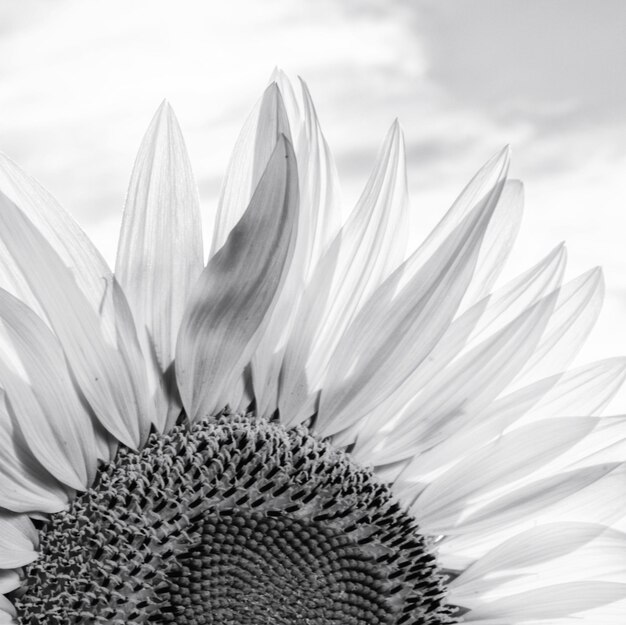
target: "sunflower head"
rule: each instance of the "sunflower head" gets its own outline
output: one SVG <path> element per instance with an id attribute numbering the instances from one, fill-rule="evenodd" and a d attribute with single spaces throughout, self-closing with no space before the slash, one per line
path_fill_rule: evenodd
<path id="1" fill-rule="evenodd" d="M 617 358 L 568 369 L 597 317 L 604 287 L 597 268 L 564 283 L 565 249 L 558 247 L 516 279 L 497 282 L 521 220 L 522 186 L 507 179 L 508 148 L 491 158 L 466 187 L 431 234 L 415 249 L 408 248 L 404 137 L 397 121 L 390 129 L 364 191 L 353 210 L 344 214 L 338 195 L 335 169 L 306 85 L 298 96 L 284 75 L 277 71 L 238 139 L 212 223 L 211 247 L 205 264 L 197 191 L 179 126 L 167 102 L 159 108 L 142 143 L 131 178 L 114 274 L 80 229 L 47 193 L 5 156 L 0 159 L 0 342 L 0 625 L 179 624 L 439 625 L 461 621 L 478 625 L 552 625 L 585 622 L 615 625 L 625 591 L 626 541 L 617 521 L 624 514 L 616 493 L 624 483 L 624 418 L 598 416 L 626 376 L 626 361 Z"/>

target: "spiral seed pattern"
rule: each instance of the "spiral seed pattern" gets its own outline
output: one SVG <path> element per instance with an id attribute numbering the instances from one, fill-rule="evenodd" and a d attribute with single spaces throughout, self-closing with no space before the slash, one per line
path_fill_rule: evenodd
<path id="1" fill-rule="evenodd" d="M 93 487 L 73 500 L 68 510 L 51 516 L 41 531 L 40 558 L 25 569 L 25 580 L 15 600 L 20 625 L 147 625 L 174 623 L 185 625 L 293 625 L 297 624 L 388 625 L 438 625 L 455 622 L 452 609 L 445 604 L 445 586 L 429 542 L 420 535 L 415 521 L 399 507 L 387 486 L 378 482 L 371 472 L 353 464 L 348 455 L 313 437 L 306 428 L 286 430 L 279 424 L 248 416 L 226 414 L 199 423 L 179 425 L 166 435 L 152 435 L 146 447 L 138 453 L 122 448 L 113 462 L 103 466 Z"/>

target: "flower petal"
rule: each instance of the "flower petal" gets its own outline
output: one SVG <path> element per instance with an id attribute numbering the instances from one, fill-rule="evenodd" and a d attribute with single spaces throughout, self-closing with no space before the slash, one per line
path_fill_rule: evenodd
<path id="1" fill-rule="evenodd" d="M 499 497 L 467 515 L 455 525 L 446 526 L 445 534 L 460 534 L 472 532 L 488 533 L 496 528 L 500 530 L 509 524 L 516 524 L 540 511 L 542 511 L 566 498 L 579 492 L 601 480 L 620 467 L 620 463 L 609 463 L 601 465 L 596 465 L 562 473 L 532 482 Z"/>
<path id="2" fill-rule="evenodd" d="M 353 318 L 369 296 L 397 267 L 404 254 L 404 236 L 407 207 L 405 150 L 403 137 L 399 125 L 396 121 L 390 129 L 379 152 L 376 165 L 358 202 L 341 231 L 341 245 L 333 275 L 331 290 L 327 302 L 327 307 L 320 319 L 320 325 L 315 337 L 315 349 L 309 356 L 306 367 L 312 391 L 319 389 L 333 352 Z"/>
<path id="3" fill-rule="evenodd" d="M 282 134 L 289 140 L 291 136 L 289 122 L 280 91 L 276 83 L 272 83 L 266 89 L 261 100 L 247 119 L 237 141 L 229 164 L 220 198 L 214 227 L 210 258 L 220 249 L 227 239 L 231 231 L 246 209 L 274 150 Z"/>
<path id="4" fill-rule="evenodd" d="M 48 192 L 34 179 L 21 170 L 18 166 L 5 155 L 0 154 L 0 191 L 17 205 L 73 274 L 75 281 L 94 311 L 98 311 L 101 320 L 102 330 L 108 342 L 115 344 L 116 336 L 115 314 L 109 292 L 113 278 L 112 273 L 101 255 L 79 226 Z M 24 280 L 19 267 L 14 265 L 0 274 L 0 287 L 10 291 L 37 313 L 41 312 L 38 299 L 30 290 L 27 280 Z M 12 259 L 6 254 L 0 254 L 0 263 L 5 266 Z M 23 286 L 16 289 L 11 286 L 16 282 Z"/>
<path id="5" fill-rule="evenodd" d="M 533 350 L 543 331 L 553 309 L 556 298 L 556 294 L 551 294 L 523 312 L 519 317 L 469 352 L 459 357 L 411 402 L 395 424 L 388 436 L 388 443 L 379 445 L 380 463 L 409 458 L 420 452 L 433 448 L 479 415 L 502 391 L 521 369 Z"/>
<path id="6" fill-rule="evenodd" d="M 4 510 L 0 510 L 0 569 L 20 567 L 32 562 L 38 557 L 37 546 L 37 531 L 27 516 L 15 514 Z"/>
<path id="7" fill-rule="evenodd" d="M 17 622 L 13 619 L 16 615 L 16 611 L 11 601 L 4 596 L 0 594 L 0 625 L 12 625 Z"/>
<path id="8" fill-rule="evenodd" d="M 131 178 L 122 225 L 116 265 L 116 274 L 137 320 L 147 333 L 163 370 L 167 369 L 174 357 L 176 337 L 188 295 L 203 268 L 202 237 L 197 189 L 181 131 L 170 105 L 165 101 L 155 115 L 141 144 Z"/>
<path id="9" fill-rule="evenodd" d="M 148 365 L 150 380 L 158 395 L 156 421 L 157 427 L 163 431 L 169 403 L 180 409 L 180 405 L 170 386 L 173 380 L 163 378 L 174 358 L 176 338 L 189 294 L 203 268 L 202 235 L 197 188 L 180 128 L 171 107 L 165 101 L 155 115 L 143 139 L 132 174 L 123 219 L 116 264 L 116 275 L 129 301 L 139 332 L 139 338 L 145 359 L 153 361 Z"/>
<path id="10" fill-rule="evenodd" d="M 616 532 L 600 524 L 569 522 L 555 522 L 538 525 L 514 536 L 492 549 L 461 573 L 449 586 L 453 596 L 460 600 L 485 592 L 519 575 L 523 570 L 530 571 L 529 567 L 534 567 L 576 551 L 604 534 L 612 535 L 617 546 L 619 538 L 623 546 L 623 536 Z M 578 574 L 585 576 L 587 571 L 581 569 Z"/>
<path id="11" fill-rule="evenodd" d="M 549 419 L 523 426 L 505 434 L 476 452 L 465 458 L 430 483 L 419 496 L 412 507 L 413 512 L 420 521 L 420 525 L 425 531 L 436 533 L 454 523 L 469 506 L 471 502 L 504 485 L 512 485 L 521 478 L 531 474 L 569 449 L 591 432 L 597 423 L 597 419 L 589 417 L 563 417 L 556 419 Z"/>
<path id="12" fill-rule="evenodd" d="M 563 285 L 560 289 L 554 312 L 534 353 L 527 363 L 515 382 L 516 386 L 555 374 L 565 370 L 578 353 L 594 325 L 601 310 L 604 293 L 604 284 L 602 272 L 598 267 Z"/>
<path id="13" fill-rule="evenodd" d="M 410 375 L 388 400 L 372 411 L 364 423 L 359 424 L 355 453 L 371 439 L 380 439 L 389 428 L 390 422 L 402 412 L 418 394 L 439 375 L 444 374 L 447 366 L 470 348 L 479 344 L 478 338 L 483 339 L 503 328 L 545 295 L 553 290 L 560 282 L 564 266 L 565 249 L 561 246 L 554 250 L 535 266 L 523 274 L 472 306 L 454 320 L 429 355 Z M 415 460 L 423 460 L 423 453 Z"/>
<path id="14" fill-rule="evenodd" d="M 340 339 L 331 357 L 315 427 L 325 436 L 340 432 L 365 415 L 390 396 L 433 349 L 448 327 L 469 284 L 484 234 L 502 189 L 508 163 L 508 155 L 504 153 L 490 165 L 498 171 L 497 181 L 490 191 L 453 231 L 427 261 L 422 263 L 423 252 L 421 247 L 373 293 Z"/>
<path id="15" fill-rule="evenodd" d="M 248 208 L 224 245 L 209 262 L 193 290 L 187 310 L 181 325 L 176 356 L 176 374 L 184 405 L 190 418 L 204 417 L 232 402 L 229 385 L 233 377 L 240 376 L 260 339 L 259 331 L 274 303 L 290 260 L 294 242 L 298 209 L 297 170 L 293 151 L 286 137 L 281 137 L 262 177 Z"/>
<path id="16" fill-rule="evenodd" d="M 489 601 L 482 601 L 472 609 L 470 622 L 475 619 L 484 619 L 505 618 L 515 622 L 522 622 L 553 618 L 560 619 L 573 614 L 622 599 L 626 594 L 626 584 L 615 582 L 583 581 L 552 585 L 523 592 Z"/>
<path id="17" fill-rule="evenodd" d="M 292 329 L 302 303 L 302 293 L 311 276 L 320 256 L 326 249 L 339 228 L 338 185 L 334 164 L 318 122 L 314 107 L 305 84 L 302 83 L 305 111 L 299 134 L 302 138 L 297 154 L 300 196 L 297 242 L 289 271 L 276 306 L 252 361 L 252 375 L 257 415 L 268 416 L 274 412 L 277 407 L 279 377 L 281 370 L 284 347 L 290 335 L 300 336 L 300 331 L 293 333 Z M 315 306 L 323 309 L 327 300 L 316 299 Z M 291 85 L 283 79 L 279 83 L 281 90 Z M 298 119 L 291 119 L 291 126 L 296 132 Z"/>
<path id="18" fill-rule="evenodd" d="M 45 313 L 62 346 L 76 380 L 98 418 L 108 430 L 129 447 L 136 447 L 146 438 L 149 426 L 144 388 L 138 388 L 138 382 L 126 365 L 120 353 L 105 340 L 100 325 L 100 318 L 76 283 L 72 274 L 42 235 L 29 220 L 8 198 L 0 195 L 0 237 L 27 281 L 29 286 Z"/>
<path id="19" fill-rule="evenodd" d="M 1 391 L 0 402 L 0 500 L 4 507 L 15 512 L 39 512 L 50 513 L 57 512 L 64 508 L 68 500 L 68 492 L 35 458 L 26 444 L 21 433 L 14 425 L 6 404 L 5 394 Z"/>
<path id="20" fill-rule="evenodd" d="M 20 577 L 17 571 L 11 570 L 0 570 L 0 593 L 8 593 L 16 589 L 20 586 L 21 582 Z"/>
<path id="21" fill-rule="evenodd" d="M 465 294 L 463 301 L 460 306 L 461 310 L 488 296 L 491 288 L 500 274 L 511 251 L 519 230 L 523 214 L 523 184 L 518 180 L 508 180 L 505 184 L 485 234 L 472 280 Z"/>
<path id="22" fill-rule="evenodd" d="M 30 386 L 21 382 L 4 364 L 0 362 L 0 383 L 4 388 L 17 415 L 19 426 L 30 449 L 40 462 L 57 478 L 75 489 L 85 489 L 95 476 L 97 460 L 95 434 L 90 415 L 82 405 L 72 383 L 63 352 L 56 338 L 46 324 L 29 308 L 6 291 L 0 289 L 0 320 L 24 367 Z"/>

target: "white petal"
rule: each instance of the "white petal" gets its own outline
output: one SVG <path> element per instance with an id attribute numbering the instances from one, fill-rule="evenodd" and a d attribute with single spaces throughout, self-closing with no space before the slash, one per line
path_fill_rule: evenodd
<path id="1" fill-rule="evenodd" d="M 516 386 L 564 371 L 578 353 L 594 325 L 601 309 L 604 293 L 604 283 L 601 270 L 597 268 L 589 271 L 564 285 L 560 289 L 555 309 L 542 338 L 534 353 L 516 381 Z"/>
<path id="2" fill-rule="evenodd" d="M 190 418 L 203 417 L 231 402 L 229 385 L 232 379 L 241 375 L 259 340 L 258 332 L 274 302 L 290 260 L 298 211 L 297 172 L 293 150 L 284 136 L 279 142 L 246 212 L 218 253 L 211 259 L 192 293 L 179 335 L 176 360 L 176 374 L 184 405 Z"/>
<path id="3" fill-rule="evenodd" d="M 446 534 L 459 534 L 478 531 L 485 533 L 502 528 L 509 524 L 521 523 L 525 519 L 532 518 L 538 511 L 542 511 L 568 497 L 575 494 L 601 480 L 620 467 L 615 463 L 598 465 L 561 473 L 523 486 L 512 491 L 479 508 L 458 521 L 456 526 L 446 528 Z"/>
<path id="4" fill-rule="evenodd" d="M 561 414 L 569 414 L 578 416 L 589 415 L 600 415 L 622 385 L 626 377 L 626 358 L 612 358 L 592 363 L 568 371 L 560 377 L 559 383 L 534 407 L 529 417 L 535 418 L 546 417 Z"/>
<path id="5" fill-rule="evenodd" d="M 170 366 L 174 357 L 176 338 L 189 294 L 203 268 L 202 238 L 197 189 L 179 125 L 169 104 L 164 102 L 155 115 L 140 147 L 129 186 L 117 255 L 116 274 L 131 306 L 145 357 L 154 359 L 153 384 L 167 386 L 167 382 L 162 377 Z M 162 431 L 167 412 L 160 406 L 160 413 L 155 416 Z M 160 392 L 165 394 L 168 390 L 164 387 Z"/>
<path id="6" fill-rule="evenodd" d="M 503 268 L 512 248 L 520 228 L 523 212 L 523 184 L 518 180 L 507 180 L 484 237 L 472 281 L 460 306 L 461 310 L 487 296 Z"/>
<path id="7" fill-rule="evenodd" d="M 445 368 L 468 349 L 467 345 L 476 346 L 483 339 L 503 328 L 550 291 L 560 280 L 564 266 L 565 250 L 559 246 L 534 267 L 492 294 L 475 304 L 453 321 L 429 355 L 386 402 L 380 404 L 368 417 L 365 423 L 359 427 L 359 437 L 356 444 L 355 453 L 372 439 L 379 439 L 389 428 L 389 423 L 401 413 L 427 384 L 432 383 L 438 375 L 445 374 Z M 427 462 L 423 453 L 415 461 Z M 440 458 L 439 451 L 436 458 Z"/>
<path id="8" fill-rule="evenodd" d="M 252 362 L 252 375 L 256 405 L 256 411 L 259 416 L 269 416 L 277 407 L 279 376 L 282 364 L 283 347 L 291 333 L 297 343 L 302 332 L 291 332 L 302 302 L 302 293 L 322 252 L 326 250 L 332 237 L 339 229 L 339 212 L 337 204 L 337 184 L 335 167 L 326 142 L 321 132 L 310 96 L 303 82 L 302 86 L 305 105 L 305 116 L 301 132 L 304 136 L 297 154 L 300 196 L 297 242 L 291 264 L 277 303 Z M 318 297 L 315 302 L 316 308 L 323 307 L 325 302 Z"/>
<path id="9" fill-rule="evenodd" d="M 563 617 L 622 599 L 626 593 L 626 584 L 606 582 L 582 581 L 549 586 L 497 599 L 490 602 L 482 601 L 472 609 L 470 622 L 474 619 L 503 618 L 510 619 L 513 623 L 541 619 L 546 619 Z"/>
<path id="10" fill-rule="evenodd" d="M 611 534 L 616 546 L 620 534 L 598 524 L 567 522 L 540 524 L 514 536 L 488 552 L 451 582 L 449 586 L 454 598 L 462 602 L 464 598 L 487 592 L 509 580 L 523 574 L 536 574 L 540 565 L 576 551 L 606 533 Z M 588 575 L 588 570 L 583 567 L 577 573 L 584 578 Z"/>
<path id="11" fill-rule="evenodd" d="M 17 616 L 15 608 L 9 599 L 8 599 L 3 595 L 0 594 L 0 625 L 11 625 L 15 623 L 13 617 Z"/>
<path id="12" fill-rule="evenodd" d="M 110 293 L 113 276 L 104 259 L 79 226 L 48 192 L 39 183 L 24 172 L 5 155 L 0 154 L 0 191 L 19 207 L 71 271 L 77 284 L 94 311 L 99 313 L 103 332 L 107 341 L 114 345 L 116 340 L 116 321 Z M 38 297 L 32 293 L 17 266 L 11 265 L 8 273 L 0 273 L 0 287 L 5 288 L 17 296 L 36 312 L 40 312 Z M 0 254 L 0 263 L 4 265 L 11 260 L 5 254 Z M 14 289 L 11 284 L 16 281 L 21 284 L 22 288 Z"/>
<path id="13" fill-rule="evenodd" d="M 330 289 L 342 239 L 338 236 L 317 265 L 313 275 L 303 295 L 300 307 L 293 324 L 294 331 L 290 335 L 285 351 L 280 378 L 279 400 L 280 418 L 283 423 L 293 425 L 308 417 L 315 410 L 310 381 L 306 372 L 305 364 L 314 343 L 315 334 L 323 315 L 323 308 L 330 294 Z"/>
<path id="14" fill-rule="evenodd" d="M 0 509 L 0 569 L 20 567 L 34 561 L 37 557 L 37 532 L 27 516 L 14 514 Z"/>
<path id="15" fill-rule="evenodd" d="M 0 397 L 0 500 L 5 508 L 17 512 L 41 512 L 48 513 L 57 512 L 64 508 L 68 500 L 68 493 L 62 486 L 34 457 L 25 442 L 21 433 L 15 427 L 6 405 L 4 391 Z"/>
<path id="16" fill-rule="evenodd" d="M 20 577 L 17 571 L 11 570 L 0 570 L 0 593 L 8 593 L 14 590 L 20 586 L 21 582 Z"/>
<path id="17" fill-rule="evenodd" d="M 558 419 L 543 420 L 511 431 L 462 460 L 432 482 L 419 496 L 412 508 L 422 528 L 430 533 L 445 533 L 446 529 L 455 524 L 471 502 L 479 499 L 486 494 L 508 484 L 510 488 L 519 479 L 532 473 L 569 449 L 591 432 L 598 420 L 590 417 L 562 417 Z"/>
<path id="18" fill-rule="evenodd" d="M 404 273 L 412 273 L 410 267 L 420 255 L 420 249 L 410 258 L 372 295 L 341 339 L 332 357 L 322 395 L 316 425 L 321 434 L 328 435 L 340 432 L 388 398 L 431 352 L 448 327 L 470 281 L 482 239 L 503 184 L 503 177 L 500 182 L 449 236 L 435 253 L 410 278 L 399 293 L 393 296 Z M 506 160 L 499 161 L 501 176 L 506 172 Z"/>
<path id="19" fill-rule="evenodd" d="M 510 151 L 508 146 L 489 159 L 470 181 L 459 195 L 445 215 L 412 255 L 414 271 L 420 268 L 435 252 L 458 226 L 465 221 L 470 213 L 489 196 L 493 195 L 495 189 L 499 190 L 494 198 L 499 201 L 508 169 Z M 414 274 L 410 271 L 409 276 Z"/>
<path id="20" fill-rule="evenodd" d="M 466 354 L 455 361 L 413 400 L 387 437 L 387 442 L 378 444 L 380 458 L 374 461 L 380 464 L 411 457 L 419 451 L 432 449 L 482 412 L 516 375 L 532 352 L 544 329 L 555 303 L 555 295 L 549 295 L 528 309 L 501 330 Z M 367 450 L 361 449 L 359 455 L 367 454 Z"/>
<path id="21" fill-rule="evenodd" d="M 149 425 L 146 407 L 145 388 L 138 387 L 138 381 L 131 373 L 117 350 L 105 341 L 97 314 L 76 283 L 72 274 L 42 235 L 15 205 L 4 196 L 0 196 L 0 236 L 37 298 L 61 344 L 76 380 L 98 418 L 109 431 L 130 447 L 135 447 L 146 438 Z M 121 349 L 128 349 L 128 344 L 123 344 Z"/>
<path id="22" fill-rule="evenodd" d="M 319 389 L 334 349 L 342 338 L 346 329 L 368 297 L 396 268 L 404 253 L 404 236 L 407 206 L 405 149 L 401 130 L 396 121 L 389 131 L 377 159 L 377 163 L 358 202 L 341 232 L 341 243 L 326 309 L 320 320 L 320 327 L 315 338 L 315 349 L 310 355 L 306 366 L 312 390 Z"/>
<path id="23" fill-rule="evenodd" d="M 70 377 L 63 352 L 56 338 L 45 323 L 26 306 L 7 292 L 0 288 L 0 319 L 20 358 L 32 388 L 25 385 L 14 385 L 14 376 L 5 375 L 5 366 L 0 363 L 0 385 L 3 385 L 17 414 L 19 426 L 32 452 L 53 475 L 73 488 L 84 489 L 92 480 L 95 475 L 98 454 L 96 450 L 96 436 L 90 415 L 80 401 Z"/>
<path id="24" fill-rule="evenodd" d="M 250 201 L 277 143 L 282 135 L 290 139 L 290 129 L 287 115 L 278 86 L 273 82 L 266 89 L 262 98 L 246 121 L 235 146 L 227 171 L 218 207 L 214 229 L 210 257 L 214 255 L 224 244 L 229 234 L 244 212 Z"/>

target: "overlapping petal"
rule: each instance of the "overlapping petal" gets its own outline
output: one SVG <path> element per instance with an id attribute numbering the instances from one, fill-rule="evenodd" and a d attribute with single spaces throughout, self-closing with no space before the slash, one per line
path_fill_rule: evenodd
<path id="1" fill-rule="evenodd" d="M 229 384 L 242 373 L 260 339 L 259 330 L 263 325 L 279 291 L 293 249 L 298 208 L 297 173 L 294 153 L 288 140 L 282 137 L 277 144 L 246 212 L 231 232 L 226 242 L 212 258 L 193 289 L 179 335 L 176 356 L 176 373 L 184 406 L 191 419 L 209 415 L 228 404 Z"/>

